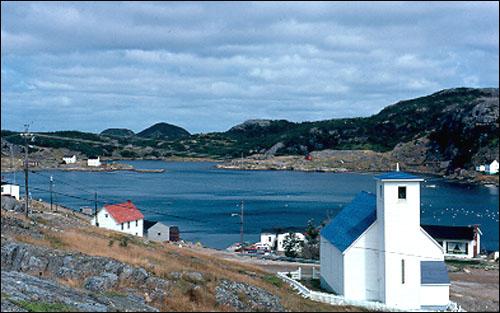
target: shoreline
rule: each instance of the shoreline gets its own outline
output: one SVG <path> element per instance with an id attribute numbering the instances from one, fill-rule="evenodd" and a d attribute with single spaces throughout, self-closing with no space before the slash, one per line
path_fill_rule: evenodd
<path id="1" fill-rule="evenodd" d="M 214 166 L 218 169 L 225 170 L 248 171 L 289 171 L 298 172 L 333 173 L 345 173 L 368 174 L 381 173 L 387 171 L 386 169 L 378 169 L 374 170 L 370 169 L 358 169 L 360 170 L 343 168 L 309 168 L 279 167 L 271 167 L 273 166 L 251 168 L 243 166 L 236 166 L 228 164 L 221 164 Z M 490 180 L 473 180 L 462 177 L 450 177 L 450 175 L 444 175 L 429 171 L 417 171 L 410 169 L 404 171 L 406 172 L 418 175 L 427 175 L 442 179 L 450 183 L 455 183 L 465 185 L 490 187 L 492 185 L 497 188 L 500 187 L 498 179 L 489 181 Z M 493 174 L 491 177 L 494 178 Z"/>
<path id="2" fill-rule="evenodd" d="M 242 162 L 240 159 L 220 160 L 209 158 L 179 157 L 170 157 L 168 158 L 103 158 L 103 161 L 108 161 L 117 162 L 109 164 L 112 167 L 99 167 L 94 168 L 85 166 L 79 167 L 32 167 L 29 171 L 48 171 L 52 170 L 80 172 L 108 172 L 127 171 L 141 173 L 165 173 L 166 169 L 138 169 L 128 164 L 119 162 L 124 161 L 148 161 L 171 162 L 206 162 L 215 163 L 214 168 L 222 170 L 253 171 L 286 171 L 305 172 L 328 173 L 347 173 L 370 174 L 388 171 L 390 169 L 384 168 L 354 169 L 346 167 L 335 167 L 319 166 L 315 167 L 295 166 L 288 164 L 286 160 L 281 163 L 277 160 L 268 160 L 246 159 Z M 500 188 L 498 176 L 492 175 L 477 175 L 473 177 L 464 177 L 459 174 L 445 175 L 430 171 L 421 171 L 410 168 L 405 170 L 406 172 L 419 175 L 427 175 L 442 179 L 448 182 L 466 185 L 492 187 Z M 5 169 L 2 168 L 1 173 L 23 172 L 23 167 L 14 169 L 9 168 Z M 258 161 L 276 162 L 266 164 L 254 163 Z M 295 156 L 284 156 L 289 159 L 296 158 Z M 119 164 L 119 167 L 113 167 L 114 164 Z"/>

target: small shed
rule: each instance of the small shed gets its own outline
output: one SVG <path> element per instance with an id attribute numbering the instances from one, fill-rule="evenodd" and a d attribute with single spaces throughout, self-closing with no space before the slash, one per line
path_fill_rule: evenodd
<path id="1" fill-rule="evenodd" d="M 148 239 L 161 242 L 168 241 L 179 241 L 179 230 L 177 226 L 172 226 L 166 225 L 161 222 L 145 220 L 144 223 L 144 229 L 145 235 Z"/>

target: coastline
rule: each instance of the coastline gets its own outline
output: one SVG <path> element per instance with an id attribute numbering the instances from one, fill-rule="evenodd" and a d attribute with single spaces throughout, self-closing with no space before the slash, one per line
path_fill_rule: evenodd
<path id="1" fill-rule="evenodd" d="M 255 171 L 290 171 L 309 172 L 332 173 L 377 173 L 395 170 L 390 166 L 393 164 L 371 164 L 368 166 L 354 166 L 345 162 L 340 166 L 333 166 L 332 160 L 322 160 L 314 162 L 306 161 L 301 157 L 289 156 L 275 157 L 265 159 L 258 158 L 234 159 L 214 166 L 219 169 L 232 170 Z M 444 179 L 449 182 L 468 185 L 483 186 L 493 185 L 498 188 L 499 186 L 499 175 L 484 175 L 462 169 L 457 169 L 453 174 L 446 174 L 421 167 L 407 166 L 403 163 L 403 170 L 407 172 L 415 174 L 435 176 Z"/>
<path id="2" fill-rule="evenodd" d="M 73 166 L 38 166 L 29 168 L 32 171 L 44 171 L 51 170 L 89 172 L 104 172 L 127 171 L 141 173 L 162 173 L 166 171 L 165 169 L 138 169 L 131 165 L 119 162 L 128 161 L 150 161 L 173 162 L 207 162 L 216 163 L 213 167 L 223 170 L 256 171 L 290 171 L 309 172 L 332 173 L 376 173 L 394 170 L 391 163 L 385 158 L 380 158 L 380 162 L 367 164 L 353 163 L 347 160 L 345 161 L 341 160 L 342 164 L 335 164 L 336 160 L 326 159 L 320 159 L 313 161 L 306 161 L 302 156 L 283 156 L 267 158 L 257 155 L 242 159 L 223 160 L 210 158 L 182 157 L 150 158 L 102 158 L 103 162 L 110 161 L 114 163 L 106 163 L 101 167 L 89 167 L 85 165 Z M 420 166 L 413 166 L 402 163 L 403 170 L 410 173 L 434 176 L 444 179 L 449 182 L 469 185 L 494 186 L 499 188 L 499 175 L 484 175 L 462 169 L 457 169 L 453 174 L 447 174 Z M 9 173 L 15 171 L 23 171 L 22 167 L 19 166 L 13 169 L 2 167 L 1 173 Z"/>

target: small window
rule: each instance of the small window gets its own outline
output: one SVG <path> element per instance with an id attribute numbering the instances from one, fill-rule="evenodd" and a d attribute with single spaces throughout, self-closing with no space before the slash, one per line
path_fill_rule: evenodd
<path id="1" fill-rule="evenodd" d="M 379 190 L 379 196 L 382 197 L 383 197 L 383 187 L 384 186 L 380 185 Z"/>
<path id="2" fill-rule="evenodd" d="M 269 236 L 268 239 L 269 242 L 273 241 L 271 240 L 271 236 Z"/>
<path id="3" fill-rule="evenodd" d="M 135 235 L 138 236 L 138 233 L 136 231 Z"/>
<path id="4" fill-rule="evenodd" d="M 138 227 L 138 220 L 136 220 L 136 227 Z"/>
<path id="5" fill-rule="evenodd" d="M 403 258 L 401 261 L 402 278 L 402 284 L 405 284 L 405 262 Z"/>
<path id="6" fill-rule="evenodd" d="M 398 199 L 403 200 L 407 199 L 406 198 L 406 186 L 399 186 L 398 189 Z"/>
<path id="7" fill-rule="evenodd" d="M 157 235 L 160 236 L 161 236 L 161 232 L 158 232 Z"/>
<path id="8" fill-rule="evenodd" d="M 108 214 L 105 214 L 105 218 L 108 218 Z"/>
<path id="9" fill-rule="evenodd" d="M 130 222 L 127 222 L 127 228 L 130 229 Z"/>
<path id="10" fill-rule="evenodd" d="M 124 230 L 124 223 L 122 223 L 121 226 L 121 230 Z"/>

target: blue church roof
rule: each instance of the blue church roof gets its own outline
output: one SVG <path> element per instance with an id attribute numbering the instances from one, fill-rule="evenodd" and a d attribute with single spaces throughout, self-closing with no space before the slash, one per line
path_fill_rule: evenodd
<path id="1" fill-rule="evenodd" d="M 358 193 L 352 202 L 345 206 L 335 217 L 330 224 L 324 227 L 321 231 L 321 236 L 322 236 L 329 241 L 338 249 L 342 252 L 346 250 L 369 226 L 375 222 L 376 218 L 376 197 L 374 194 L 363 191 Z"/>
<path id="2" fill-rule="evenodd" d="M 419 179 L 419 177 L 408 173 L 396 171 L 392 172 L 389 172 L 383 173 L 374 177 L 377 179 L 382 179 L 380 180 L 391 179 Z"/>
<path id="3" fill-rule="evenodd" d="M 420 261 L 421 271 L 421 284 L 449 284 L 450 282 L 447 269 L 444 261 Z"/>

